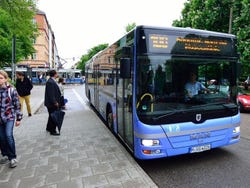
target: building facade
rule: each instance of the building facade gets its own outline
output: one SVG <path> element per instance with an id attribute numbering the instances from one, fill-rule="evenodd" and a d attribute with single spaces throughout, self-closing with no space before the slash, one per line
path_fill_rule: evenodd
<path id="1" fill-rule="evenodd" d="M 39 33 L 38 37 L 34 40 L 34 45 L 35 53 L 31 56 L 26 59 L 19 62 L 17 64 L 18 67 L 42 68 L 57 68 L 59 64 L 59 57 L 56 45 L 55 38 L 54 34 L 48 21 L 46 15 L 43 11 L 38 10 L 38 11 L 33 20 L 35 24 L 37 24 L 38 29 Z"/>

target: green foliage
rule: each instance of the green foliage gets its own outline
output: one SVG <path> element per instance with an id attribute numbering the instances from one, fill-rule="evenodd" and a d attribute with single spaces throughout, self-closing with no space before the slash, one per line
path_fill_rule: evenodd
<path id="1" fill-rule="evenodd" d="M 16 60 L 17 62 L 24 58 L 25 58 L 35 52 L 33 45 L 33 39 L 37 38 L 38 33 L 37 26 L 33 23 L 33 19 L 36 11 L 35 6 L 33 0 L 1 0 L 0 3 L 0 63 L 5 65 L 11 63 L 12 51 L 12 39 L 14 35 L 16 38 Z"/>
<path id="2" fill-rule="evenodd" d="M 238 50 L 241 55 L 240 60 L 242 63 L 242 77 L 246 78 L 250 73 L 250 13 L 250 4 L 249 0 L 195 0 L 187 0 L 182 11 L 182 18 L 179 20 L 174 20 L 173 26 L 180 27 L 188 27 L 208 30 L 222 32 L 226 33 L 229 31 L 230 11 L 231 7 L 233 11 L 232 18 L 232 34 L 236 35 L 238 39 Z"/>
<path id="3" fill-rule="evenodd" d="M 185 6 L 182 12 L 182 17 L 184 17 L 180 20 L 174 20 L 173 25 L 179 27 L 189 27 L 201 29 L 214 30 L 212 31 L 228 32 L 228 28 L 229 20 L 228 20 L 230 12 L 230 4 L 231 0 L 223 0 L 225 1 L 217 0 L 194 0 L 190 1 L 190 0 L 185 3 Z"/>
<path id="4" fill-rule="evenodd" d="M 94 47 L 89 50 L 88 49 L 88 53 L 82 56 L 80 61 L 77 66 L 77 69 L 81 69 L 84 74 L 85 70 L 85 65 L 87 61 L 91 59 L 94 55 L 103 50 L 107 47 L 108 47 L 108 44 L 101 44 L 99 45 Z"/>
<path id="5" fill-rule="evenodd" d="M 250 9 L 250 4 L 249 0 L 243 0 L 242 3 L 242 8 L 240 12 L 240 16 L 236 18 L 234 22 L 237 29 L 238 45 L 238 49 L 240 53 L 241 57 L 242 67 L 242 77 L 245 78 L 250 75 L 250 13 L 249 15 Z"/>
<path id="6" fill-rule="evenodd" d="M 5 66 L 9 59 L 11 59 L 11 52 L 10 54 L 12 48 L 11 47 L 11 40 L 12 36 L 9 23 L 10 23 L 10 18 L 7 12 L 0 8 L 0 62 L 2 62 L 0 65 L 0 67 Z"/>
<path id="7" fill-rule="evenodd" d="M 136 27 L 136 23 L 134 21 L 132 24 L 128 24 L 125 29 L 127 33 L 128 32 L 132 30 Z"/>

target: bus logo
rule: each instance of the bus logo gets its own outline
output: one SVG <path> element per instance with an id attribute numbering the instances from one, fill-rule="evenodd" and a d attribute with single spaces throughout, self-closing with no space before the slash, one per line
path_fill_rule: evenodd
<path id="1" fill-rule="evenodd" d="M 196 120 L 198 123 L 201 119 L 201 114 L 196 114 Z"/>

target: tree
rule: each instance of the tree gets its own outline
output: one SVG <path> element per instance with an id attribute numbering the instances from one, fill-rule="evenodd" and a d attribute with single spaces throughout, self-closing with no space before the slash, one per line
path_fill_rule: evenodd
<path id="1" fill-rule="evenodd" d="M 198 29 L 202 29 L 216 31 L 225 33 L 229 32 L 229 25 L 230 17 L 231 15 L 232 21 L 232 34 L 236 35 L 238 39 L 238 50 L 241 55 L 240 60 L 242 63 L 242 77 L 248 77 L 250 70 L 250 64 L 249 66 L 250 58 L 250 5 L 249 0 L 223 0 L 225 1 L 217 0 L 187 0 L 182 11 L 182 18 L 179 20 L 174 20 L 173 26 L 182 27 L 189 27 Z M 230 10 L 234 10 L 231 12 L 234 14 L 230 15 L 230 11 Z"/>
<path id="2" fill-rule="evenodd" d="M 10 53 L 12 48 L 11 47 L 11 41 L 12 35 L 10 29 L 10 24 L 9 26 L 10 20 L 10 18 L 7 12 L 0 8 L 0 63 L 1 61 L 0 67 L 2 66 L 6 66 L 7 64 L 5 63 L 11 60 L 11 53 Z"/>
<path id="3" fill-rule="evenodd" d="M 188 0 L 185 4 L 185 6 L 182 12 L 182 17 L 184 17 L 180 20 L 174 20 L 173 25 L 179 27 L 190 27 L 200 29 L 204 29 L 223 32 L 228 32 L 229 20 L 230 8 L 230 4 L 231 0 L 226 0 L 222 1 L 218 0 Z"/>
<path id="4" fill-rule="evenodd" d="M 32 0 L 1 0 L 0 3 L 0 42 L 0 61 L 2 65 L 8 65 L 11 63 L 12 51 L 12 39 L 14 35 L 16 38 L 16 60 L 17 62 L 22 59 L 27 57 L 33 53 L 34 53 L 33 42 L 36 37 L 38 33 L 37 26 L 33 23 L 33 19 L 36 11 L 35 4 Z"/>
<path id="5" fill-rule="evenodd" d="M 136 23 L 134 21 L 132 24 L 128 24 L 125 29 L 127 33 L 128 32 L 132 30 L 136 27 Z"/>
<path id="6" fill-rule="evenodd" d="M 242 65 L 242 76 L 244 79 L 248 77 L 250 74 L 250 13 L 249 15 L 250 9 L 250 5 L 249 0 L 243 0 L 242 3 L 242 8 L 240 12 L 240 16 L 238 17 L 234 20 L 235 28 L 234 28 L 237 32 L 238 44 L 238 51 L 239 49 L 241 60 L 240 58 Z"/>

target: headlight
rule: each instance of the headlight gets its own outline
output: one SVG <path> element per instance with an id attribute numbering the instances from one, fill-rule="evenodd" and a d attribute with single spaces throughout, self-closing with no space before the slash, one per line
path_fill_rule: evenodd
<path id="1" fill-rule="evenodd" d="M 152 146 L 159 145 L 160 144 L 159 140 L 147 140 L 143 139 L 142 141 L 142 145 L 145 146 Z"/>
<path id="2" fill-rule="evenodd" d="M 236 127 L 235 127 L 233 131 L 233 133 L 239 133 L 240 131 L 240 126 Z"/>

